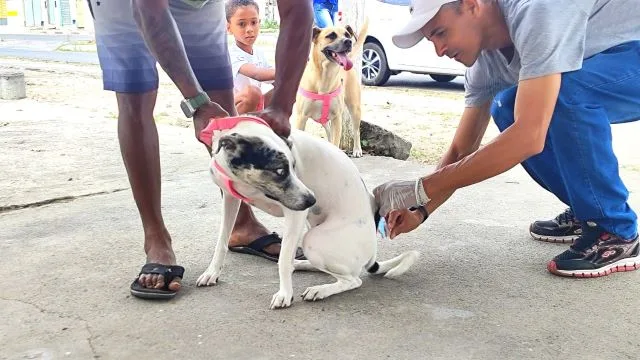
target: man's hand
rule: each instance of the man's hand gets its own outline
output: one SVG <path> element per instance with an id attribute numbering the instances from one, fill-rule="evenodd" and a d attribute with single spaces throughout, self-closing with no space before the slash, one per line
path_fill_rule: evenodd
<path id="1" fill-rule="evenodd" d="M 426 195 L 421 195 L 420 191 L 422 187 L 421 180 L 412 180 L 410 181 L 391 181 L 378 186 L 373 191 L 374 196 L 379 209 L 379 215 L 385 217 L 393 210 L 401 210 L 405 209 L 426 203 L 427 200 Z"/>
<path id="2" fill-rule="evenodd" d="M 194 115 L 194 128 L 196 137 L 201 143 L 200 134 L 205 127 L 209 124 L 211 119 L 216 118 L 221 118 L 229 116 L 228 112 L 223 109 L 220 105 L 214 102 L 209 101 L 209 102 L 203 105 L 197 109 Z M 210 145 L 204 144 L 208 147 Z"/>
<path id="3" fill-rule="evenodd" d="M 388 214 L 387 221 L 387 225 L 390 239 L 394 239 L 398 235 L 412 231 L 424 222 L 425 218 L 423 213 L 418 210 L 402 209 L 400 210 L 393 210 Z"/>
<path id="4" fill-rule="evenodd" d="M 279 108 L 268 106 L 263 110 L 258 112 L 252 113 L 249 115 L 260 117 L 268 123 L 275 133 L 281 136 L 286 137 L 290 136 L 291 126 L 289 119 L 290 115 L 283 110 Z"/>

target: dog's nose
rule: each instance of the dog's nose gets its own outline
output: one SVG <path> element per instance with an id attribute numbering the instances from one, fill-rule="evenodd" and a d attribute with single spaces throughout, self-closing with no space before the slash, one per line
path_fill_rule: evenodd
<path id="1" fill-rule="evenodd" d="M 350 39 L 345 39 L 344 41 L 344 45 L 350 50 L 353 44 L 353 41 Z"/>
<path id="2" fill-rule="evenodd" d="M 304 198 L 304 205 L 305 209 L 308 208 L 312 207 L 316 202 L 316 198 L 312 195 L 306 195 Z"/>

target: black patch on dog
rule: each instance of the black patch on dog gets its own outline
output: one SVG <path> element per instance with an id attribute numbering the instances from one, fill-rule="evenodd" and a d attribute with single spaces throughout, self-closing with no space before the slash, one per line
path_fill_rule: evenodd
<path id="1" fill-rule="evenodd" d="M 229 163 L 231 167 L 237 169 L 249 169 L 270 170 L 274 171 L 281 169 L 285 172 L 278 176 L 285 178 L 288 174 L 289 163 L 285 154 L 270 147 L 265 145 L 263 141 L 258 137 L 238 137 L 234 139 L 233 156 Z"/>
<path id="2" fill-rule="evenodd" d="M 370 273 L 375 273 L 379 270 L 379 266 L 378 262 L 375 262 L 371 267 L 366 270 Z"/>

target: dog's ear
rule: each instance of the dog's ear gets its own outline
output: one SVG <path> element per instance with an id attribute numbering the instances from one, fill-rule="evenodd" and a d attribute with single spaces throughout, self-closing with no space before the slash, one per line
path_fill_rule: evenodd
<path id="1" fill-rule="evenodd" d="M 357 37 L 354 31 L 350 25 L 348 25 L 345 27 L 348 33 L 351 34 L 351 35 L 354 39 L 354 41 L 357 41 Z"/>
<path id="2" fill-rule="evenodd" d="M 315 41 L 322 30 L 316 26 L 315 27 L 314 25 L 313 30 L 312 40 Z"/>
<path id="3" fill-rule="evenodd" d="M 293 143 L 290 139 L 286 137 L 280 136 L 281 138 L 285 143 L 289 149 L 292 149 L 293 145 Z"/>

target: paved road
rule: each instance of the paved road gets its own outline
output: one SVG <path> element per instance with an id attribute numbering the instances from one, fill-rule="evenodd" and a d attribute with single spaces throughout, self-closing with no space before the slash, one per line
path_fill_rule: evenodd
<path id="1" fill-rule="evenodd" d="M 99 64 L 97 54 L 93 52 L 56 51 L 61 45 L 79 41 L 93 40 L 91 35 L 61 35 L 19 34 L 0 34 L 0 57 L 5 56 L 25 58 L 29 59 L 80 63 Z M 463 78 L 459 77 L 449 83 L 439 83 L 434 81 L 426 75 L 419 75 L 408 73 L 402 73 L 391 77 L 385 87 L 436 89 L 442 90 L 463 91 Z M 261 34 L 261 41 L 269 42 L 275 44 L 276 34 L 270 33 Z"/>

